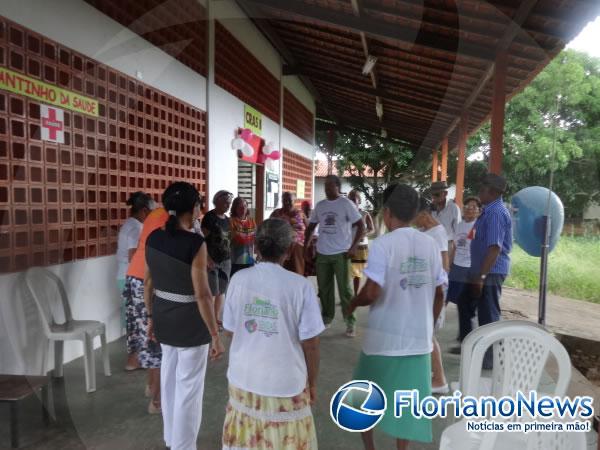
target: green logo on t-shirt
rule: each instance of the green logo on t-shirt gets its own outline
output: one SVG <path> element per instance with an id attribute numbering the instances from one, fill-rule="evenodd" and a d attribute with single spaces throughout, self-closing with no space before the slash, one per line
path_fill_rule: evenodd
<path id="1" fill-rule="evenodd" d="M 267 337 L 278 333 L 277 320 L 279 316 L 278 306 L 273 304 L 268 300 L 255 297 L 252 302 L 244 305 L 244 315 L 247 317 L 254 317 L 245 322 L 245 327 L 248 332 L 251 333 L 258 331 L 262 332 Z"/>

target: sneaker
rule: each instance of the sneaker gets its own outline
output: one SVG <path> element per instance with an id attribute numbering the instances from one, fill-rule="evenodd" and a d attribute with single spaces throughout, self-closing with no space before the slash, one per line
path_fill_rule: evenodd
<path id="1" fill-rule="evenodd" d="M 158 405 L 152 400 L 151 400 L 148 406 L 148 414 L 154 415 L 157 414 L 161 414 L 162 410 L 160 405 L 156 406 Z"/>
<path id="2" fill-rule="evenodd" d="M 349 325 L 346 329 L 346 336 L 352 338 L 356 336 L 355 326 Z"/>

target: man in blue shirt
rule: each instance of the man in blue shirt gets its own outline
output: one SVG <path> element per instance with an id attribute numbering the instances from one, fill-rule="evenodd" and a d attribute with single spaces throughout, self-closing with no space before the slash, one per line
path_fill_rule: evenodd
<path id="1" fill-rule="evenodd" d="M 509 254 L 512 248 L 512 217 L 503 202 L 502 196 L 506 190 L 507 184 L 503 177 L 489 172 L 483 179 L 479 194 L 480 199 L 484 207 L 468 238 L 472 239 L 470 248 L 471 260 L 470 276 L 472 285 L 472 301 L 459 307 L 459 314 L 465 314 L 463 322 L 468 329 L 463 330 L 465 336 L 471 331 L 471 318 L 475 312 L 473 308 L 477 308 L 479 326 L 500 320 L 500 307 L 499 303 L 504 281 L 510 270 L 510 258 Z M 484 368 L 491 368 L 491 354 L 489 351 L 484 360 Z"/>

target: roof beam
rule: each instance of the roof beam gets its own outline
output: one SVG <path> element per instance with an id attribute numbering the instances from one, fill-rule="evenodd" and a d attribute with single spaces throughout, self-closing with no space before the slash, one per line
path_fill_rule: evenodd
<path id="1" fill-rule="evenodd" d="M 488 23 L 492 21 L 494 26 L 501 27 L 505 26 L 506 22 L 504 14 L 500 13 L 492 14 L 488 13 L 484 15 L 481 11 L 476 15 L 461 8 L 460 15 L 454 7 L 454 11 L 445 8 L 432 2 L 428 2 L 426 8 L 423 4 L 423 0 L 395 0 L 395 2 L 404 6 L 403 10 L 399 11 L 393 7 L 380 5 L 370 5 L 364 10 L 376 12 L 381 14 L 400 15 L 405 19 L 441 28 L 445 31 L 450 32 L 456 31 L 453 27 L 436 21 L 429 18 L 423 13 L 423 9 L 434 11 L 439 15 L 449 16 L 466 22 L 461 25 L 461 30 L 471 35 L 488 38 L 490 37 Z M 559 34 L 553 33 L 551 29 L 550 31 L 544 31 L 545 34 L 555 38 L 561 38 Z M 532 47 L 528 39 L 522 39 L 518 42 L 522 45 Z M 537 32 L 534 28 L 531 32 Z M 541 47 L 538 43 L 537 47 Z"/>
<path id="2" fill-rule="evenodd" d="M 411 49 L 413 45 L 416 45 L 446 52 L 453 58 L 457 56 L 463 56 L 483 61 L 492 62 L 493 55 L 489 47 L 482 46 L 466 42 L 459 42 L 455 39 L 450 39 L 422 29 L 414 30 L 366 17 L 358 17 L 313 5 L 297 0 L 287 0 L 283 3 L 279 0 L 243 0 L 254 5 L 268 8 L 332 26 L 345 28 L 356 33 L 364 32 L 368 36 L 379 39 L 393 40 L 406 49 Z"/>
<path id="3" fill-rule="evenodd" d="M 494 55 L 507 50 L 518 33 L 522 26 L 537 4 L 538 0 L 522 0 L 519 7 L 501 39 L 500 39 Z M 466 112 L 478 98 L 493 75 L 495 67 L 495 58 L 488 67 L 483 75 L 463 105 L 463 112 Z M 439 147 L 444 138 L 454 131 L 456 127 L 460 122 L 460 113 L 453 121 L 448 129 L 435 148 Z"/>
<path id="4" fill-rule="evenodd" d="M 285 44 L 263 16 L 255 7 L 245 0 L 236 0 L 236 2 L 245 15 L 251 19 L 254 24 L 273 46 L 281 56 L 286 63 L 292 66 L 296 64 L 296 60 Z M 338 122 L 338 120 L 322 98 L 317 90 L 309 79 L 304 76 L 298 76 L 309 91 L 317 103 L 321 104 L 322 108 L 332 121 Z M 282 76 L 285 75 L 282 71 Z"/>
<path id="5" fill-rule="evenodd" d="M 356 92 L 360 92 L 368 95 L 379 96 L 385 99 L 402 103 L 425 109 L 431 111 L 432 109 L 436 112 L 441 112 L 449 115 L 460 114 L 460 110 L 453 108 L 449 108 L 444 106 L 443 102 L 438 102 L 427 100 L 422 100 L 417 103 L 413 97 L 393 93 L 381 88 L 374 88 L 349 81 L 347 78 L 339 77 L 316 72 L 311 72 L 310 76 L 313 80 L 352 90 Z"/>
<path id="6" fill-rule="evenodd" d="M 387 79 L 388 92 L 398 92 L 410 95 L 413 94 L 418 97 L 434 101 L 438 99 L 443 98 L 445 104 L 451 105 L 460 109 L 463 104 L 464 95 L 461 95 L 454 92 L 443 91 L 443 86 L 433 86 L 429 87 L 420 85 L 419 81 L 409 77 L 398 79 L 394 79 L 388 76 L 379 75 L 378 80 Z M 352 69 L 340 63 L 341 64 L 324 64 L 319 68 L 314 65 L 304 65 L 302 70 L 295 69 L 293 74 L 305 74 L 309 76 L 320 71 L 319 69 L 324 73 L 339 73 L 339 68 Z M 336 71 L 336 65 L 338 70 Z"/>

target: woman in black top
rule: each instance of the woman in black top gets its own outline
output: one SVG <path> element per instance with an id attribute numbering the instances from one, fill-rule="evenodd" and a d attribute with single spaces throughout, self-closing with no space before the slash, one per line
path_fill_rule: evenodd
<path id="1" fill-rule="evenodd" d="M 199 212 L 199 193 L 190 183 L 178 182 L 168 187 L 163 195 L 163 204 L 170 216 L 164 228 L 160 228 L 151 233 L 146 242 L 146 271 L 144 285 L 144 299 L 148 313 L 148 335 L 161 344 L 162 352 L 161 379 L 161 397 L 165 444 L 173 450 L 184 450 L 195 448 L 201 420 L 204 380 L 208 354 L 213 359 L 218 358 L 224 351 L 218 333 L 218 328 L 214 314 L 211 293 L 207 278 L 207 253 L 203 237 L 190 231 Z"/>

